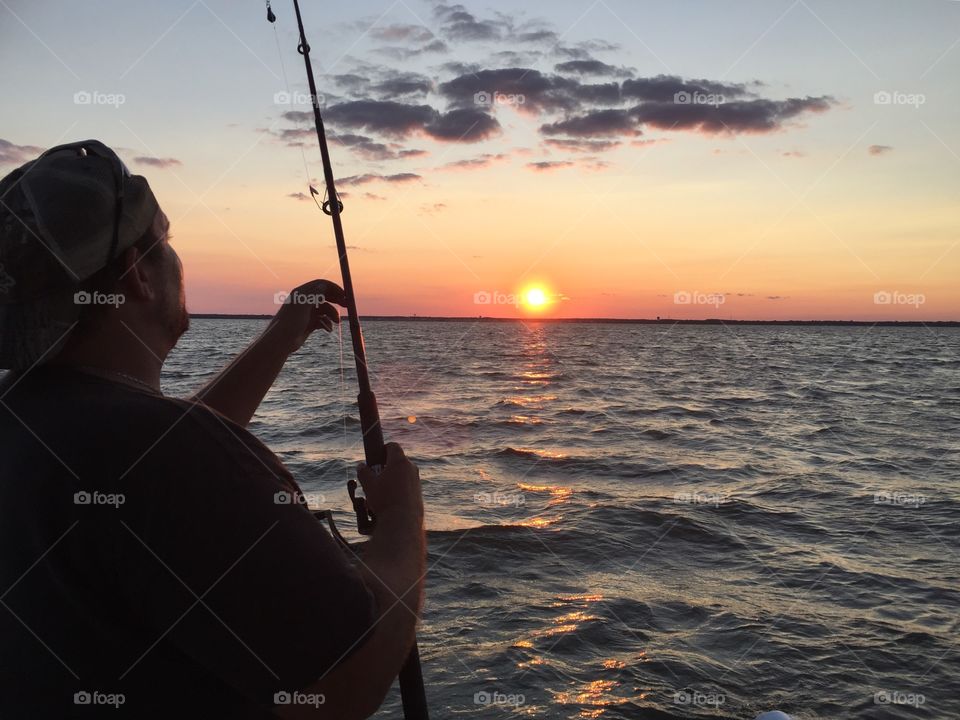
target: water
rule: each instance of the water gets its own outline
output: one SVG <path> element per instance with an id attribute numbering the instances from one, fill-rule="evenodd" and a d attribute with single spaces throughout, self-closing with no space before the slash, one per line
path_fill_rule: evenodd
<path id="1" fill-rule="evenodd" d="M 429 576 L 420 645 L 433 717 L 630 718 L 752 717 L 776 707 L 800 718 L 960 717 L 960 650 L 957 646 L 960 600 L 960 456 L 960 329 L 695 326 L 379 321 L 366 325 L 368 348 L 387 438 L 400 442 L 421 467 L 429 528 Z M 342 378 L 337 336 L 317 334 L 292 358 L 250 426 L 278 454 L 306 491 L 322 495 L 344 529 L 353 525 L 343 484 L 361 453 L 350 356 Z M 256 320 L 196 320 L 165 368 L 164 390 L 174 394 L 196 388 L 264 327 Z M 377 717 L 401 717 L 395 697 Z"/>

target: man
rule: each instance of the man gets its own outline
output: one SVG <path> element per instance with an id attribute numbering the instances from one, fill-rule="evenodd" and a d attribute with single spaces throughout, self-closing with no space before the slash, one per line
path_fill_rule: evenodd
<path id="1" fill-rule="evenodd" d="M 418 470 L 396 445 L 389 445 L 386 465 L 379 476 L 362 465 L 357 473 L 378 523 L 361 561 L 350 561 L 303 503 L 297 484 L 275 455 L 244 429 L 287 359 L 317 328 L 332 329 L 340 313 L 329 303 L 284 305 L 257 340 L 191 400 L 166 398 L 160 390 L 161 364 L 187 326 L 181 263 L 168 239 L 168 223 L 144 177 L 132 176 L 109 148 L 94 140 L 54 148 L 0 180 L 0 367 L 10 369 L 0 387 L 0 718 L 74 717 L 363 718 L 377 710 L 410 649 L 422 601 L 425 549 Z M 343 304 L 343 291 L 333 283 L 316 280 L 296 290 Z"/>

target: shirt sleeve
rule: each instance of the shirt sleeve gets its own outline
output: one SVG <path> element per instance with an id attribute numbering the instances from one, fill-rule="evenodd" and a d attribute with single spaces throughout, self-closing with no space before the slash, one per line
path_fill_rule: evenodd
<path id="1" fill-rule="evenodd" d="M 256 703 L 272 705 L 275 692 L 300 690 L 325 674 L 367 640 L 374 624 L 375 602 L 359 574 L 323 526 L 306 507 L 291 500 L 300 489 L 278 459 L 247 431 L 205 408 L 197 407 L 150 450 L 125 480 L 124 534 L 118 538 L 122 590 L 137 617 L 158 639 L 160 651 L 178 650 Z"/>

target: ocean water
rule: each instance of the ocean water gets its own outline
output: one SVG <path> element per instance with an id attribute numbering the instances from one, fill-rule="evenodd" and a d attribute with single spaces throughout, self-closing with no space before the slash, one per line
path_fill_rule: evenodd
<path id="1" fill-rule="evenodd" d="M 421 467 L 429 531 L 427 598 L 419 639 L 432 718 L 752 718 L 763 710 L 782 709 L 796 718 L 956 718 L 960 709 L 960 330 L 946 328 L 715 326 L 370 321 L 364 329 L 387 439 L 398 441 Z M 344 367 L 337 335 L 316 334 L 290 361 L 251 424 L 251 430 L 279 455 L 318 504 L 335 509 L 341 529 L 353 529 L 344 483 L 361 454 L 348 330 L 343 328 Z M 263 329 L 263 320 L 195 320 L 166 365 L 163 388 L 172 395 L 195 389 Z M 401 718 L 397 692 L 377 717 Z"/>

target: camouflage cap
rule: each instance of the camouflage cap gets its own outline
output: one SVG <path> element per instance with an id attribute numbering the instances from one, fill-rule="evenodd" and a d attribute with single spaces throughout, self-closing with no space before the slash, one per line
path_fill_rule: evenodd
<path id="1" fill-rule="evenodd" d="M 0 179 L 0 368 L 23 369 L 53 357 L 76 323 L 83 306 L 74 301 L 74 295 L 84 282 L 145 235 L 159 215 L 159 206 L 145 178 L 132 175 L 116 154 L 100 141 L 90 140 L 54 147 Z"/>

